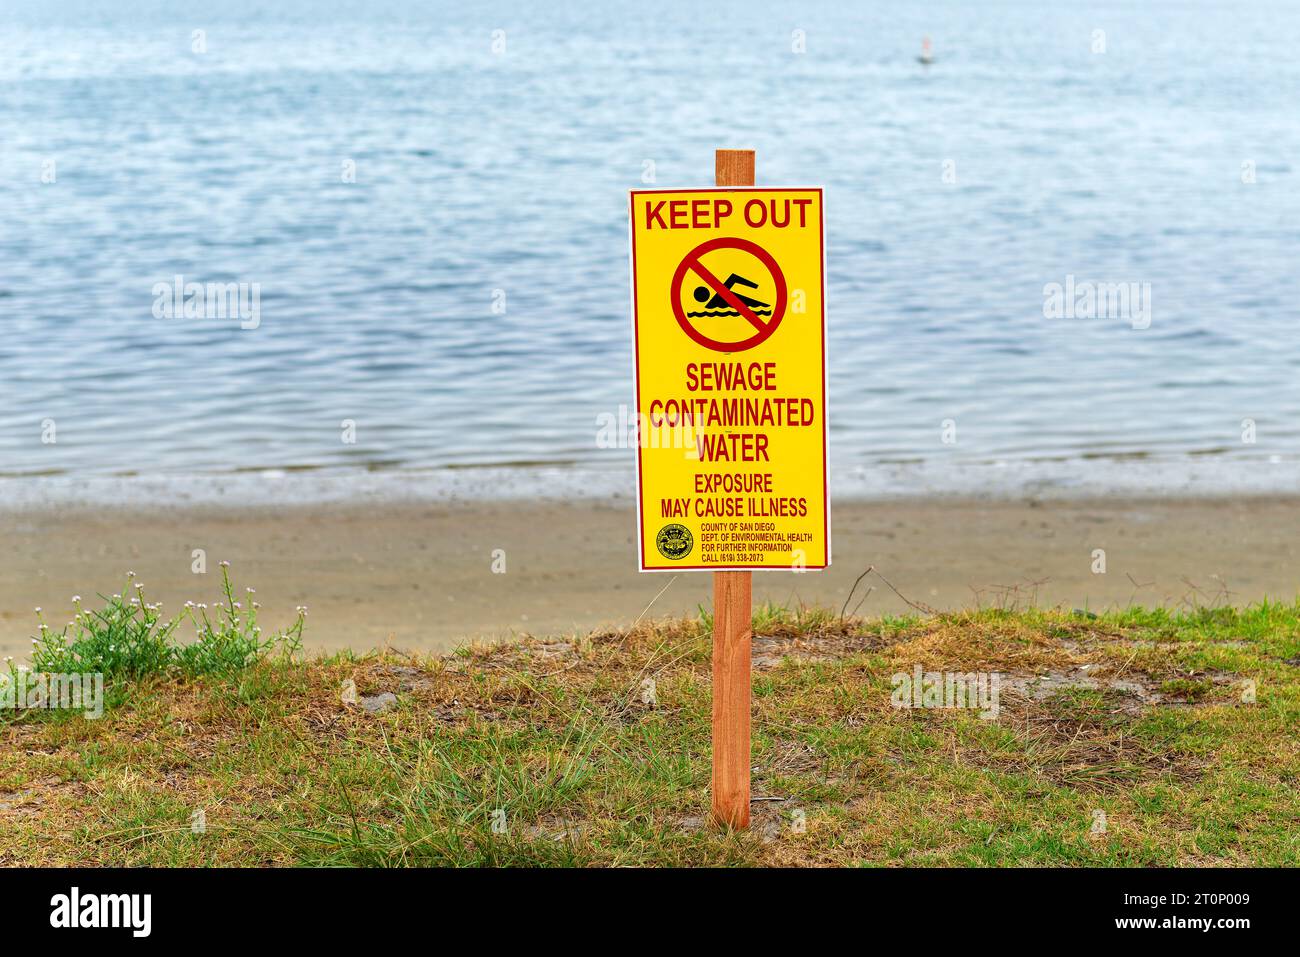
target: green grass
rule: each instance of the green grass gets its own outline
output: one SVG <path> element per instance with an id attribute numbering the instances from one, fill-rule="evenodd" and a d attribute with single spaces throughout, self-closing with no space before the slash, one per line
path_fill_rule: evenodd
<path id="1" fill-rule="evenodd" d="M 19 711 L 0 727 L 0 861 L 7 864 L 404 866 L 835 865 L 999 866 L 1012 865 L 1297 865 L 1300 806 L 1300 606 L 1271 604 L 1190 612 L 1138 609 L 1098 616 L 1047 610 L 995 610 L 884 620 L 841 619 L 833 610 L 762 607 L 755 614 L 753 822 L 747 833 L 708 826 L 710 759 L 709 619 L 659 621 L 627 630 L 465 649 L 445 658 L 342 654 L 308 661 L 272 652 L 301 635 L 255 637 L 228 584 L 226 605 L 205 632 L 202 614 L 189 618 L 213 650 L 199 654 L 165 622 L 132 623 L 119 599 L 85 631 L 51 643 L 49 663 L 105 665 L 119 694 L 103 719 Z M 996 671 L 1003 676 L 998 720 L 983 720 L 972 710 L 893 708 L 891 676 L 920 664 L 925 671 Z M 398 707 L 376 714 L 342 700 L 347 681 L 363 696 L 392 691 Z M 192 833 L 191 814 L 206 813 L 206 833 Z"/>
<path id="2" fill-rule="evenodd" d="M 291 655 L 300 648 L 305 609 L 300 608 L 296 623 L 284 632 L 263 637 L 257 614 L 259 606 L 250 587 L 243 598 L 237 596 L 229 574 L 229 563 L 221 562 L 223 600 L 213 604 L 187 602 L 184 610 L 172 618 L 163 617 L 160 605 L 148 602 L 143 585 L 129 572 L 123 592 L 105 598 L 102 610 L 84 607 L 79 596 L 73 597 L 74 619 L 57 632 L 50 629 L 38 607 L 39 633 L 32 641 L 31 670 L 46 673 L 100 673 L 107 679 L 139 679 L 176 673 L 190 677 L 207 676 L 234 677 L 275 650 Z M 178 633 L 186 623 L 193 626 L 192 640 L 182 641 Z M 18 666 L 10 664 L 11 676 Z"/>

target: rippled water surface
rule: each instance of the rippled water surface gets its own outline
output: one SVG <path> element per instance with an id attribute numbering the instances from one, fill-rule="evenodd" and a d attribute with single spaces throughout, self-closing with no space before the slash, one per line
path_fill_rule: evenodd
<path id="1" fill-rule="evenodd" d="M 655 3 L 589 12 L 573 4 L 278 3 L 134 4 L 128 9 L 6 0 L 0 25 L 0 474 L 160 473 L 351 466 L 410 469 L 531 462 L 625 464 L 630 453 L 597 447 L 597 416 L 631 400 L 625 192 L 652 170 L 657 186 L 708 185 L 715 146 L 757 147 L 760 183 L 827 186 L 833 464 L 838 469 L 1070 459 L 1216 455 L 1230 466 L 1300 455 L 1300 6 L 1272 4 L 847 4 L 797 14 L 785 3 Z M 156 318 L 154 284 L 185 280 L 259 283 L 260 326 L 243 330 L 235 319 Z M 1149 329 L 1122 318 L 1045 318 L 1043 288 L 1065 280 L 1150 283 Z M 933 36 L 936 64 L 915 60 L 923 34 Z M 806 53 L 792 53 L 794 30 L 805 31 Z M 956 444 L 943 443 L 943 421 L 956 423 Z M 205 30 L 206 53 L 193 53 L 194 30 Z M 1243 442 L 1244 419 L 1255 420 L 1256 442 Z M 343 442 L 343 420 L 355 422 L 356 443 Z"/>

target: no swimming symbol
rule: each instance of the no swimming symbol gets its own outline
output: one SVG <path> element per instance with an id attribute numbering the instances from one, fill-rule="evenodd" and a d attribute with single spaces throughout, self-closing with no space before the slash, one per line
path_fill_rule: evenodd
<path id="1" fill-rule="evenodd" d="M 784 276 L 774 258 L 758 244 L 744 239 L 722 237 L 702 243 L 687 253 L 675 271 L 670 288 L 670 298 L 676 319 L 685 333 L 698 344 L 719 352 L 741 352 L 761 344 L 773 334 L 783 318 L 787 302 L 787 290 Z M 755 262 L 745 273 L 730 270 L 725 281 L 719 279 L 701 260 L 706 254 L 723 249 L 738 250 L 751 256 Z M 755 329 L 754 334 L 737 342 L 720 339 L 696 326 L 694 322 L 706 323 L 710 317 L 739 316 Z M 683 304 L 683 286 L 689 274 L 698 277 L 690 296 L 703 308 L 687 312 Z M 749 290 L 767 289 L 769 282 L 774 291 L 771 304 L 757 297 L 738 292 L 734 287 L 739 286 Z"/>

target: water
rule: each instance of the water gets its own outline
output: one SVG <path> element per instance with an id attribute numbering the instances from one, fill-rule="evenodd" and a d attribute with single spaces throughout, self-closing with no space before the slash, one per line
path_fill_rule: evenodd
<path id="1" fill-rule="evenodd" d="M 793 13 L 782 3 L 657 3 L 594 13 L 572 4 L 515 4 L 440 10 L 426 3 L 132 4 L 131 10 L 5 0 L 0 26 L 0 475 L 114 476 L 308 469 L 421 470 L 534 463 L 621 472 L 632 453 L 596 447 L 597 416 L 632 400 L 625 190 L 640 186 L 649 161 L 659 187 L 708 185 L 715 146 L 757 147 L 760 183 L 827 186 L 832 465 L 842 476 L 943 475 L 1048 461 L 1067 476 L 1154 460 L 1169 474 L 1213 460 L 1225 483 L 1246 471 L 1291 486 L 1300 452 L 1300 269 L 1300 9 L 1291 4 L 1116 3 L 1056 10 L 1039 3 L 900 5 Z M 153 287 L 179 274 L 192 281 L 260 283 L 260 326 L 243 330 L 235 319 L 155 319 Z M 1151 284 L 1150 328 L 1120 318 L 1045 318 L 1043 286 L 1067 280 Z M 935 65 L 915 62 L 924 34 L 934 38 Z M 807 53 L 792 53 L 792 30 L 805 30 Z M 1243 419 L 1255 420 L 1256 442 L 1243 442 Z M 55 183 L 41 183 L 44 161 L 55 160 Z M 1105 30 L 1105 53 L 1092 53 L 1094 30 Z M 355 422 L 356 443 L 343 442 L 343 420 Z M 943 442 L 944 419 L 955 422 L 956 443 Z M 208 51 L 191 52 L 200 28 Z"/>

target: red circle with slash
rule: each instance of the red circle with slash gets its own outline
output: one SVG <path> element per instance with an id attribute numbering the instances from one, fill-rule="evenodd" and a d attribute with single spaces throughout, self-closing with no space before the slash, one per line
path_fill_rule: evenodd
<path id="1" fill-rule="evenodd" d="M 678 324 L 693 341 L 712 350 L 723 352 L 736 352 L 748 350 L 767 340 L 777 328 L 783 318 L 787 301 L 787 289 L 784 276 L 774 258 L 757 243 L 742 239 L 722 237 L 706 241 L 690 251 L 676 269 L 670 286 L 670 299 Z M 755 257 L 767 268 L 773 278 L 776 294 L 770 321 L 765 322 L 702 264 L 701 257 L 712 251 L 726 248 L 739 249 Z M 756 329 L 755 334 L 747 339 L 734 342 L 714 340 L 692 326 L 681 304 L 682 287 L 686 274 L 693 271 L 733 309 Z"/>

